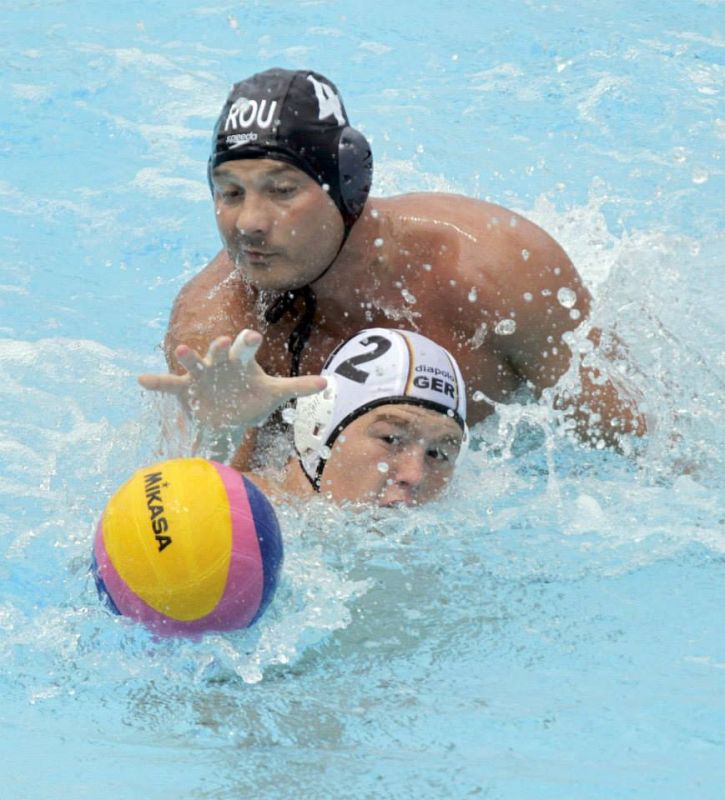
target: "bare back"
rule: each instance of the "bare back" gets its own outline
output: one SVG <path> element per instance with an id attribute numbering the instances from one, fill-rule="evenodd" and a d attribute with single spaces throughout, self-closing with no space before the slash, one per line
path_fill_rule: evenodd
<path id="1" fill-rule="evenodd" d="M 560 338 L 565 331 L 573 329 L 589 311 L 589 296 L 566 254 L 553 239 L 531 222 L 499 206 L 455 195 L 425 193 L 370 199 L 343 250 L 327 273 L 313 284 L 319 302 L 315 324 L 301 361 L 301 372 L 318 373 L 327 355 L 339 342 L 364 327 L 379 326 L 412 328 L 440 343 L 457 357 L 470 393 L 480 392 L 495 401 L 505 401 L 516 388 L 528 381 L 537 390 L 553 384 L 567 367 L 570 353 Z M 224 250 L 183 288 L 175 304 L 166 341 L 167 358 L 173 371 L 179 371 L 172 352 L 182 341 L 202 353 L 216 336 L 234 335 L 244 327 L 264 331 L 266 340 L 257 357 L 264 370 L 284 376 L 290 371 L 286 342 L 297 320 L 290 314 L 274 325 L 265 324 L 257 290 L 245 283 Z M 577 297 L 573 315 L 557 301 L 557 292 L 566 287 Z M 485 402 L 470 404 L 471 423 L 483 418 L 492 410 Z"/>

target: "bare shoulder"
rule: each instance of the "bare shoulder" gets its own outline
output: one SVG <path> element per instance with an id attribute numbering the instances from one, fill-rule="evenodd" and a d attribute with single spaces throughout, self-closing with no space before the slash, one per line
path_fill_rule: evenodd
<path id="1" fill-rule="evenodd" d="M 521 214 L 496 204 L 462 195 L 443 193 L 411 193 L 391 197 L 374 199 L 371 203 L 372 208 L 377 207 L 390 218 L 401 236 L 418 235 L 427 231 L 448 232 L 475 247 L 476 243 L 495 241 L 501 246 L 515 247 L 527 243 L 532 249 L 560 255 L 564 253 L 563 249 L 548 233 Z"/>
<path id="2" fill-rule="evenodd" d="M 205 302 L 235 282 L 235 272 L 232 264 L 225 250 L 221 250 L 206 266 L 189 280 L 181 289 L 176 299 L 175 303 L 193 302 Z"/>
<path id="3" fill-rule="evenodd" d="M 235 335 L 242 327 L 253 327 L 247 323 L 253 310 L 247 300 L 247 293 L 226 252 L 222 250 L 198 273 L 184 285 L 175 299 L 165 340 L 165 349 L 170 365 L 175 366 L 173 351 L 178 345 L 183 343 L 202 353 L 206 352 L 209 344 L 216 336 Z"/>
<path id="4" fill-rule="evenodd" d="M 414 256 L 432 257 L 439 268 L 446 272 L 446 277 L 477 285 L 481 283 L 520 287 L 545 283 L 539 289 L 547 288 L 551 278 L 562 278 L 579 285 L 579 276 L 561 245 L 543 229 L 522 215 L 497 204 L 460 195 L 439 193 L 415 193 L 374 200 L 371 205 L 387 217 L 397 245 Z"/>

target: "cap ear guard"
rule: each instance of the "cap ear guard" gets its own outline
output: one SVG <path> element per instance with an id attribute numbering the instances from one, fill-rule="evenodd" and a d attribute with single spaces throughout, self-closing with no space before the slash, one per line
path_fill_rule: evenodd
<path id="1" fill-rule="evenodd" d="M 338 389 L 335 377 L 327 374 L 327 387 L 322 391 L 310 396 L 298 398 L 296 402 L 296 416 L 294 424 L 294 442 L 303 470 L 316 489 L 319 478 L 318 465 L 326 460 L 325 450 L 337 399 Z"/>
<path id="2" fill-rule="evenodd" d="M 338 151 L 339 190 L 341 200 L 347 215 L 355 221 L 361 214 L 371 188 L 373 171 L 373 159 L 370 144 L 362 133 L 349 126 L 343 129 L 339 137 Z"/>

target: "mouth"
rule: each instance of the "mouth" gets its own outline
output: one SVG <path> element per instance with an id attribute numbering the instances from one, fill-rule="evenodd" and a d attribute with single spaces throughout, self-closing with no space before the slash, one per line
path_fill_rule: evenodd
<path id="1" fill-rule="evenodd" d="M 265 265 L 276 256 L 276 253 L 272 251 L 268 251 L 255 248 L 242 248 L 241 254 L 246 262 L 253 265 Z"/>
<path id="2" fill-rule="evenodd" d="M 414 497 L 406 495 L 407 496 L 392 498 L 388 498 L 378 503 L 381 508 L 406 508 L 418 506 L 418 499 Z"/>

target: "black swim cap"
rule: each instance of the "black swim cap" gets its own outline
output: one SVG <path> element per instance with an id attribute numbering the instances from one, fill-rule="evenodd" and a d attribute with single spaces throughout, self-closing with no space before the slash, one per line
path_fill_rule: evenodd
<path id="1" fill-rule="evenodd" d="M 372 153 L 368 142 L 360 132 L 349 126 L 346 112 L 335 85 L 318 73 L 307 71 L 293 71 L 275 68 L 254 75 L 234 85 L 215 126 L 208 170 L 210 185 L 213 170 L 225 161 L 252 158 L 267 158 L 286 162 L 302 170 L 328 191 L 330 196 L 342 215 L 346 236 L 362 212 L 372 182 Z"/>

